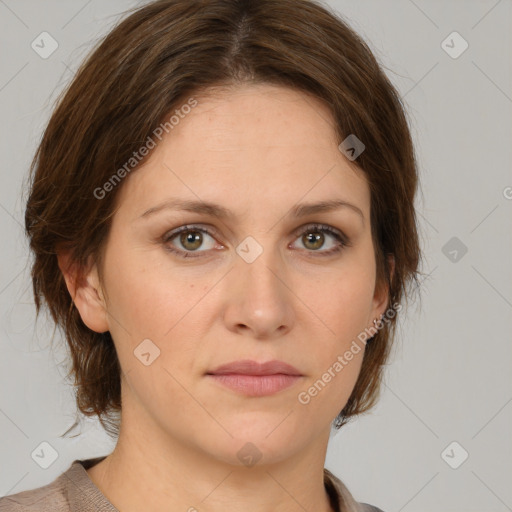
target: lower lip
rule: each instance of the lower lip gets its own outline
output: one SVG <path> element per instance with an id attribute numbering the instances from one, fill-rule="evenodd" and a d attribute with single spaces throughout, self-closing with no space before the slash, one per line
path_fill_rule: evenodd
<path id="1" fill-rule="evenodd" d="M 227 387 L 235 391 L 248 396 L 266 396 L 274 394 L 291 386 L 301 379 L 301 376 L 295 375 L 276 374 L 270 375 L 260 376 L 241 374 L 209 374 L 208 376 Z"/>

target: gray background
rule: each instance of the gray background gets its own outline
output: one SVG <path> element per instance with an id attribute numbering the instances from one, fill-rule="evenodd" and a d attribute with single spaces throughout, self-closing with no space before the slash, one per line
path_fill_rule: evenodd
<path id="1" fill-rule="evenodd" d="M 475 511 L 501 512 L 512 509 L 512 388 L 511 384 L 512 354 L 512 228 L 511 118 L 512 108 L 512 0 L 392 0 L 332 0 L 327 3 L 337 9 L 367 41 L 402 94 L 410 116 L 420 168 L 422 193 L 417 200 L 425 257 L 422 302 L 411 305 L 403 322 L 378 406 L 331 437 L 326 465 L 345 482 L 357 499 L 378 505 L 386 512 Z M 1 151 L 0 224 L 2 246 L 0 270 L 0 496 L 34 488 L 53 481 L 75 459 L 109 454 L 114 445 L 94 420 L 83 421 L 81 436 L 70 439 L 58 438 L 74 423 L 73 389 L 65 383 L 65 351 L 58 333 L 52 349 L 53 326 L 43 316 L 36 324 L 29 273 L 27 245 L 22 232 L 26 171 L 57 96 L 94 42 L 111 28 L 121 12 L 137 2 L 114 0 L 39 1 L 0 0 L 0 58 Z M 48 59 L 42 59 L 31 47 L 31 43 L 42 31 L 48 31 L 60 46 Z M 40 468 L 30 455 L 44 440 L 54 446 L 59 458 L 47 469 Z M 448 55 L 440 44 L 455 30 L 470 44 L 467 50 L 455 59 Z M 462 40 L 448 40 L 452 53 L 461 49 Z M 461 465 L 463 449 L 470 455 Z"/>

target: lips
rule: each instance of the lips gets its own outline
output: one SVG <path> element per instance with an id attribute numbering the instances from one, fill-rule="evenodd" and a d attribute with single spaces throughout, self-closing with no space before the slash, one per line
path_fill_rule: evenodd
<path id="1" fill-rule="evenodd" d="M 206 373 L 206 377 L 214 382 L 239 394 L 251 397 L 263 397 L 273 395 L 290 387 L 298 383 L 303 377 L 300 371 L 296 368 L 288 364 L 281 361 L 274 360 L 263 363 L 259 363 L 251 360 L 242 360 L 233 362 L 220 366 L 214 370 Z"/>
<path id="2" fill-rule="evenodd" d="M 282 361 L 274 360 L 262 363 L 251 360 L 241 360 L 222 365 L 211 371 L 207 372 L 208 375 L 227 375 L 231 374 L 236 375 L 241 375 L 264 376 L 282 374 L 282 375 L 301 376 L 302 374 L 298 369 Z"/>

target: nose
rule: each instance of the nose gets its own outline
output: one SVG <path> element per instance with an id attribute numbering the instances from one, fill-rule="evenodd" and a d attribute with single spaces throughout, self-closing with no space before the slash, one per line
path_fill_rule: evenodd
<path id="1" fill-rule="evenodd" d="M 283 260 L 276 256 L 273 251 L 267 248 L 253 261 L 249 263 L 241 257 L 236 256 L 233 269 L 229 273 L 225 285 L 226 306 L 224 312 L 224 320 L 227 327 L 230 331 L 250 336 L 256 339 L 274 339 L 283 335 L 292 328 L 295 316 L 293 303 L 296 299 L 290 286 L 287 282 L 287 274 Z"/>

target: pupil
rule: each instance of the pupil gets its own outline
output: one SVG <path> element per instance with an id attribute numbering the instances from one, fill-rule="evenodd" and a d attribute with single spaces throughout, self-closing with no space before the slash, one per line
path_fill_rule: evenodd
<path id="1" fill-rule="evenodd" d="M 312 242 L 313 248 L 318 248 L 322 246 L 322 241 L 323 235 L 319 233 L 310 233 L 306 235 L 307 243 Z"/>
<path id="2" fill-rule="evenodd" d="M 190 249 L 197 249 L 201 244 L 201 234 L 198 232 L 190 232 L 182 234 L 181 241 L 184 246 Z M 186 245 L 188 244 L 192 244 L 192 247 Z"/>

